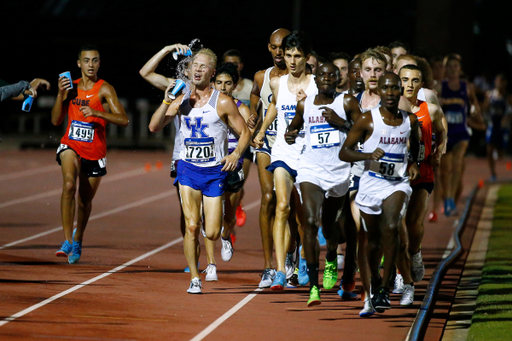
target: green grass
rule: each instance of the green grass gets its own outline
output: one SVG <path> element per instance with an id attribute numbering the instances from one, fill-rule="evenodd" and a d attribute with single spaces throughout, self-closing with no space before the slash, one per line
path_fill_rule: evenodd
<path id="1" fill-rule="evenodd" d="M 481 281 L 475 311 L 467 340 L 473 341 L 502 340 L 512 340 L 512 185 L 504 185 L 499 191 L 493 219 L 493 225 Z"/>

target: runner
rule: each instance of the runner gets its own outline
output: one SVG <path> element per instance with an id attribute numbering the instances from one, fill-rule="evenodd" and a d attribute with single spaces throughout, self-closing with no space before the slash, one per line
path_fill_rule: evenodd
<path id="1" fill-rule="evenodd" d="M 349 55 L 343 52 L 334 52 L 329 54 L 329 58 L 328 59 L 338 67 L 341 73 L 340 83 L 338 85 L 335 92 L 342 93 L 348 93 L 350 86 L 348 66 L 349 65 L 350 57 Z"/>
<path id="2" fill-rule="evenodd" d="M 305 148 L 299 162 L 297 180 L 300 184 L 304 208 L 304 218 L 305 226 L 303 245 L 307 262 L 310 285 L 310 298 L 307 305 L 312 306 L 320 304 L 320 291 L 318 281 L 319 257 L 320 252 L 317 234 L 321 222 L 327 242 L 327 253 L 323 281 L 323 289 L 331 289 L 336 284 L 338 272 L 337 265 L 337 247 L 341 232 L 340 227 L 337 223 L 340 217 L 349 185 L 350 163 L 339 161 L 339 152 L 350 124 L 349 117 L 354 121 L 360 113 L 359 106 L 356 99 L 348 95 L 335 96 L 337 86 L 341 77 L 339 67 L 329 61 L 319 65 L 315 79 L 319 92 L 317 96 L 310 96 L 298 102 L 295 116 L 285 134 L 286 141 L 290 144 L 294 144 L 300 129 L 304 126 L 305 135 L 304 139 Z"/>
<path id="3" fill-rule="evenodd" d="M 401 41 L 397 40 L 398 41 L 394 41 L 388 45 L 388 47 L 391 51 L 392 55 L 392 64 L 396 69 L 396 60 L 399 56 L 404 54 L 408 54 L 410 50 L 408 45 L 405 43 Z"/>
<path id="4" fill-rule="evenodd" d="M 388 285 L 399 247 L 399 228 L 411 191 L 409 183 L 409 177 L 406 173 L 407 162 L 407 145 L 409 141 L 413 162 L 409 169 L 410 179 L 414 181 L 419 175 L 418 167 L 416 161 L 419 149 L 419 139 L 418 122 L 415 115 L 406 113 L 398 108 L 402 88 L 399 77 L 392 73 L 386 73 L 378 80 L 378 91 L 382 101 L 382 106 L 371 110 L 371 113 L 363 113 L 349 133 L 340 153 L 340 159 L 349 162 L 365 160 L 365 167 L 356 199 L 356 203 L 361 211 L 363 227 L 368 233 L 367 258 L 370 267 L 373 297 L 366 296 L 364 306 L 372 309 L 372 305 L 378 311 L 390 308 Z M 353 149 L 364 135 L 366 137 L 361 154 Z M 382 250 L 384 254 L 384 273 L 381 279 L 379 271 Z M 363 316 L 368 316 L 374 313 L 368 313 Z"/>
<path id="5" fill-rule="evenodd" d="M 255 151 L 261 191 L 261 200 L 259 216 L 259 222 L 263 248 L 264 262 L 264 268 L 259 285 L 260 289 L 270 287 L 275 276 L 272 253 L 273 245 L 272 228 L 275 212 L 275 198 L 273 174 L 265 168 L 270 165 L 270 158 L 272 147 L 275 141 L 277 132 L 277 117 L 265 132 L 265 134 L 263 146 Z M 254 77 L 254 83 L 251 95 L 251 116 L 248 122 L 249 127 L 255 129 L 258 117 L 265 118 L 273 96 L 270 87 L 270 83 L 271 79 L 280 77 L 289 73 L 284 58 L 284 51 L 282 47 L 282 41 L 284 37 L 291 33 L 289 30 L 281 28 L 276 30 L 271 34 L 268 45 L 268 49 L 272 56 L 273 60 L 273 66 L 265 70 L 258 71 Z M 259 116 L 257 108 L 261 100 L 261 114 Z"/>
<path id="6" fill-rule="evenodd" d="M 81 257 L 83 236 L 92 208 L 92 201 L 99 187 L 102 178 L 106 173 L 106 124 L 111 123 L 125 127 L 130 123 L 125 112 L 117 97 L 114 87 L 97 76 L 100 65 L 100 54 L 97 47 L 91 45 L 87 45 L 80 48 L 77 64 L 81 71 L 81 77 L 71 83 L 68 77 L 60 77 L 58 83 L 58 94 L 51 115 L 52 124 L 57 126 L 62 123 L 67 114 L 68 124 L 57 151 L 56 161 L 61 165 L 63 178 L 63 187 L 61 199 L 61 215 L 65 241 L 55 255 L 61 257 L 67 257 L 70 264 L 77 263 Z M 76 204 L 74 199 L 78 188 L 77 228 L 73 231 Z M 105 111 L 104 106 L 108 106 L 110 112 Z"/>
<path id="7" fill-rule="evenodd" d="M 349 63 L 348 75 L 349 79 L 350 87 L 347 94 L 356 95 L 361 93 L 365 90 L 365 86 L 364 81 L 361 75 L 361 71 L 362 65 L 360 58 L 356 58 Z"/>
<path id="8" fill-rule="evenodd" d="M 273 95 L 271 104 L 259 132 L 253 141 L 259 147 L 263 146 L 266 131 L 277 115 L 278 120 L 276 141 L 272 148 L 272 164 L 266 168 L 274 173 L 274 179 L 276 198 L 276 210 L 273 228 L 273 233 L 277 263 L 277 273 L 271 287 L 274 290 L 283 290 L 287 276 L 285 272 L 286 254 L 287 248 L 285 239 L 287 222 L 291 211 L 291 201 L 295 201 L 298 217 L 301 218 L 301 208 L 299 196 L 294 186 L 296 179 L 298 162 L 302 147 L 302 137 L 298 138 L 297 143 L 291 146 L 286 143 L 284 136 L 286 127 L 295 115 L 296 103 L 306 96 L 316 94 L 317 90 L 312 75 L 306 73 L 306 62 L 311 50 L 306 36 L 302 33 L 294 32 L 284 38 L 282 44 L 284 51 L 284 55 L 289 74 L 280 78 L 272 78 L 270 85 Z M 293 231 L 291 231 L 292 238 L 293 242 Z"/>

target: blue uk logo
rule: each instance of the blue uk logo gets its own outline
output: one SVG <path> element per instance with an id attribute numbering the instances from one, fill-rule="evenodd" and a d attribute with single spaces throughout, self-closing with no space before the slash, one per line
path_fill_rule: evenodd
<path id="1" fill-rule="evenodd" d="M 191 135 L 191 137 L 195 137 L 199 138 L 204 137 L 208 137 L 208 136 L 204 131 L 208 126 L 208 124 L 202 124 L 202 117 L 196 117 L 193 126 L 191 123 L 191 119 L 193 119 L 189 117 L 185 117 L 185 119 L 186 125 L 189 130 L 192 130 Z"/>

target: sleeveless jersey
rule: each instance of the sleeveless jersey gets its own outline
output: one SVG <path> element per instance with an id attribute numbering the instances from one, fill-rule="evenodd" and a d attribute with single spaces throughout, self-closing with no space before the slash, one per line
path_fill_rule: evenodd
<path id="1" fill-rule="evenodd" d="M 433 168 L 430 163 L 430 157 L 432 153 L 432 121 L 428 109 L 428 103 L 424 101 L 420 103 L 420 110 L 414 114 L 418 117 L 421 133 L 420 150 L 418 159 L 419 163 L 420 178 L 410 183 L 414 185 L 421 183 L 430 183 L 434 182 L 434 172 Z"/>
<path id="2" fill-rule="evenodd" d="M 88 160 L 99 160 L 106 157 L 106 126 L 108 122 L 102 118 L 94 117 L 89 117 L 85 118 L 79 108 L 83 106 L 88 106 L 94 110 L 105 112 L 99 97 L 99 91 L 104 81 L 100 79 L 96 82 L 91 90 L 86 91 L 79 88 L 78 85 L 80 79 L 73 81 L 74 86 L 77 91 L 77 96 L 68 102 L 68 123 L 66 133 L 61 140 L 61 144 L 66 144 L 76 152 L 81 157 Z"/>
<path id="3" fill-rule="evenodd" d="M 304 135 L 305 148 L 303 153 L 300 158 L 298 169 L 299 177 L 302 171 L 309 171 L 314 172 L 315 177 L 340 184 L 348 180 L 350 173 L 350 163 L 339 160 L 339 153 L 347 135 L 343 132 L 331 126 L 322 115 L 323 110 L 319 107 L 327 107 L 332 109 L 341 119 L 348 120 L 344 108 L 344 95 L 339 95 L 334 99 L 333 103 L 325 105 L 315 105 L 314 100 L 316 96 L 308 96 L 305 101 L 304 110 L 304 123 L 305 137 Z"/>
<path id="4" fill-rule="evenodd" d="M 491 121 L 494 126 L 501 127 L 501 122 L 507 111 L 507 104 L 505 96 L 501 95 L 496 89 L 490 93 L 489 100 L 489 108 L 488 112 L 490 116 Z"/>
<path id="5" fill-rule="evenodd" d="M 219 116 L 217 112 L 217 103 L 220 92 L 214 89 L 207 104 L 200 108 L 192 108 L 189 103 L 191 92 L 188 92 L 184 97 L 179 109 L 180 119 L 180 135 L 182 148 L 180 154 L 180 159 L 193 164 L 199 167 L 211 167 L 220 165 L 220 161 L 227 155 L 228 150 L 228 128 L 225 122 Z"/>
<path id="6" fill-rule="evenodd" d="M 180 126 L 180 119 L 179 115 L 176 115 L 173 121 L 175 129 L 174 147 L 173 150 L 172 159 L 173 161 L 181 159 L 180 158 L 181 147 Z"/>
<path id="7" fill-rule="evenodd" d="M 370 187 L 375 191 L 376 186 L 384 186 L 390 181 L 401 181 L 406 177 L 408 150 L 408 141 L 410 136 L 411 128 L 410 122 L 407 112 L 400 110 L 404 119 L 401 125 L 395 127 L 385 124 L 381 116 L 379 108 L 373 108 L 371 112 L 374 127 L 372 135 L 364 142 L 363 149 L 363 153 L 372 153 L 376 148 L 380 148 L 386 153 L 379 161 L 365 160 L 365 169 L 360 181 L 360 191 L 363 192 L 363 188 Z"/>
<path id="8" fill-rule="evenodd" d="M 238 140 L 236 136 L 234 135 L 233 130 L 231 127 L 228 127 L 228 151 L 231 153 L 238 145 Z M 238 108 L 241 106 L 242 102 L 242 101 L 236 99 L 234 100 Z"/>
<path id="9" fill-rule="evenodd" d="M 250 107 L 250 97 L 253 85 L 253 84 L 252 80 L 244 78 L 243 80 L 244 84 L 243 88 L 241 89 L 237 92 L 232 94 L 233 98 L 237 99 L 243 102 L 246 106 Z"/>
<path id="10" fill-rule="evenodd" d="M 269 106 L 272 101 L 272 97 L 273 95 L 270 86 L 270 73 L 274 67 L 270 67 L 265 71 L 263 83 L 260 92 L 260 97 L 262 104 L 263 119 L 265 118 Z M 277 132 L 277 116 L 272 123 L 268 128 L 266 132 L 267 139 L 270 147 L 272 147 L 275 141 L 276 136 Z"/>
<path id="11" fill-rule="evenodd" d="M 299 157 L 302 151 L 304 139 L 304 133 L 302 129 L 297 138 L 295 144 L 290 145 L 286 143 L 284 136 L 286 129 L 293 119 L 294 117 L 297 103 L 296 99 L 296 95 L 292 94 L 288 88 L 288 83 L 289 75 L 285 75 L 280 78 L 279 83 L 279 91 L 276 103 L 278 125 L 277 126 L 277 132 L 276 141 L 272 147 L 271 162 L 279 161 L 283 161 L 292 169 L 297 170 Z M 305 92 L 306 96 L 312 96 L 317 94 L 317 88 L 312 76 L 310 82 Z"/>
<path id="12" fill-rule="evenodd" d="M 467 123 L 467 116 L 469 112 L 469 99 L 467 93 L 467 84 L 463 81 L 460 82 L 460 89 L 455 91 L 450 89 L 447 81 L 443 81 L 442 84 L 441 98 L 443 99 L 443 103 L 442 107 L 448 124 L 448 136 L 452 136 L 463 133 L 468 134 L 469 133 Z"/>

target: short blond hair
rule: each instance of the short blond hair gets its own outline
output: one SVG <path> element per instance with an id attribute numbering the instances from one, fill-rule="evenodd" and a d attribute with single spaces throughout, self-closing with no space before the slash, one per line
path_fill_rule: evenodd
<path id="1" fill-rule="evenodd" d="M 361 63 L 368 59 L 375 59 L 380 61 L 384 64 L 384 68 L 388 67 L 387 66 L 387 60 L 383 53 L 382 53 L 376 48 L 369 48 L 364 52 L 360 55 L 361 61 Z"/>
<path id="2" fill-rule="evenodd" d="M 203 48 L 201 49 L 195 53 L 194 58 L 194 60 L 196 56 L 200 54 L 206 55 L 206 56 L 210 57 L 211 61 L 211 65 L 213 69 L 215 69 L 217 65 L 217 61 L 218 59 L 216 54 L 210 49 L 206 48 Z"/>

